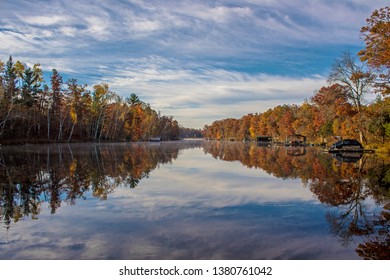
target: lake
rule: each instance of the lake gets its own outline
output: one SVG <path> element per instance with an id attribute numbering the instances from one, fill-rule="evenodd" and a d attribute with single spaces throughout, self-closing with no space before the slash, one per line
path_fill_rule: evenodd
<path id="1" fill-rule="evenodd" d="M 259 146 L 254 143 L 185 140 L 174 142 L 149 143 L 81 144 L 3 146 L 0 150 L 0 259 L 141 259 L 219 259 L 305 259 L 390 259 L 390 158 L 372 154 L 331 155 L 313 147 L 275 147 Z"/>

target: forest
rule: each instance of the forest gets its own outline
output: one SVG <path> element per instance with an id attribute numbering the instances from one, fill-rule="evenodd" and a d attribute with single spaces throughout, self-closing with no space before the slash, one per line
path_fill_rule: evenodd
<path id="1" fill-rule="evenodd" d="M 62 77 L 56 69 L 52 70 L 49 85 L 45 84 L 43 77 L 43 72 L 39 64 L 35 64 L 32 68 L 19 61 L 14 62 L 11 55 L 7 62 L 0 62 L 0 143 L 11 144 L 86 141 L 146 141 L 157 136 L 163 140 L 177 140 L 179 136 L 179 123 L 171 117 L 164 116 L 152 109 L 150 105 L 140 100 L 138 96 L 133 93 L 127 98 L 123 98 L 109 89 L 109 85 L 105 83 L 94 85 L 90 91 L 87 84 L 79 84 L 77 79 L 70 79 L 64 82 Z"/>
<path id="2" fill-rule="evenodd" d="M 390 152 L 389 140 L 390 134 L 390 6 L 374 11 L 366 21 L 367 25 L 361 28 L 361 35 L 365 43 L 365 48 L 356 54 L 344 53 L 333 65 L 328 76 L 328 84 L 316 91 L 313 96 L 299 105 L 281 105 L 268 110 L 262 113 L 248 114 L 238 119 L 230 118 L 216 121 L 204 127 L 204 137 L 211 139 L 238 140 L 255 140 L 257 136 L 272 136 L 274 140 L 284 142 L 287 136 L 295 134 L 304 135 L 309 143 L 325 144 L 333 141 L 335 136 L 359 139 L 362 144 L 374 148 L 380 147 L 383 151 Z M 373 101 L 366 104 L 365 99 L 375 95 L 379 96 Z"/>

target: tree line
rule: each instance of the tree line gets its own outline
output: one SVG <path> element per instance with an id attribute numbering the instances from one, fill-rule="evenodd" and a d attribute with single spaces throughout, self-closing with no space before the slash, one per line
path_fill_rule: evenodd
<path id="1" fill-rule="evenodd" d="M 285 141 L 287 136 L 295 134 L 305 135 L 308 141 L 315 143 L 323 143 L 338 136 L 357 138 L 364 144 L 371 143 L 386 143 L 390 136 L 390 6 L 374 11 L 366 21 L 367 25 L 361 28 L 361 34 L 365 42 L 365 49 L 356 54 L 345 53 L 334 64 L 328 76 L 328 84 L 315 92 L 313 96 L 299 105 L 281 105 L 268 110 L 262 113 L 248 114 L 238 119 L 230 118 L 216 121 L 204 127 L 204 136 L 211 139 L 240 140 L 255 140 L 257 136 L 271 136 L 278 141 Z M 367 105 L 363 104 L 365 97 L 372 93 L 380 93 L 375 101 Z"/>
<path id="2" fill-rule="evenodd" d="M 64 82 L 62 77 L 56 69 L 52 70 L 49 84 L 46 84 L 43 78 L 43 72 L 39 64 L 30 67 L 19 61 L 14 62 L 11 55 L 6 63 L 0 60 L 0 139 L 2 143 L 93 141 L 143 141 L 158 137 L 164 140 L 175 140 L 179 138 L 179 126 L 177 121 L 170 116 L 164 116 L 152 109 L 150 105 L 144 102 L 133 92 L 129 98 L 123 98 L 109 89 L 109 85 L 105 83 L 94 85 L 90 91 L 88 85 L 78 83 L 77 79 L 72 78 Z"/>

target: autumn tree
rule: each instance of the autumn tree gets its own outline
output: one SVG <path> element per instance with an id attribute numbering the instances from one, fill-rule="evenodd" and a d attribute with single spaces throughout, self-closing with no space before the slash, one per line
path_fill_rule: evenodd
<path id="1" fill-rule="evenodd" d="M 105 119 L 106 113 L 106 109 L 109 103 L 111 96 L 111 92 L 109 89 L 109 84 L 104 83 L 94 86 L 94 90 L 92 93 L 91 113 L 92 111 L 91 133 L 92 137 L 95 141 L 101 139 L 102 134 L 102 130 Z"/>
<path id="2" fill-rule="evenodd" d="M 385 143 L 386 137 L 390 137 L 390 98 L 378 98 L 375 103 L 371 104 L 367 108 L 368 128 L 369 132 L 373 134 L 373 137 L 378 137 L 382 143 Z"/>
<path id="3" fill-rule="evenodd" d="M 67 93 L 69 100 L 69 110 L 70 120 L 72 124 L 71 127 L 67 141 L 70 142 L 71 139 L 74 131 L 75 126 L 79 123 L 79 121 L 82 116 L 82 108 L 84 104 L 82 103 L 82 99 L 83 95 L 86 91 L 86 85 L 80 85 L 77 83 L 77 79 L 69 79 L 66 84 L 67 84 Z"/>
<path id="4" fill-rule="evenodd" d="M 306 101 L 301 105 L 301 106 L 297 108 L 296 117 L 293 123 L 292 122 L 292 126 L 296 133 L 307 136 L 309 140 L 310 139 L 316 139 L 318 136 L 318 131 L 316 131 L 315 126 L 315 115 L 317 111 L 315 107 L 313 105 Z"/>
<path id="5" fill-rule="evenodd" d="M 139 141 L 141 140 L 142 131 L 143 117 L 143 112 L 144 114 L 143 108 L 144 104 L 143 103 L 135 93 L 132 93 L 129 98 L 126 98 L 126 102 L 128 103 L 130 112 L 129 110 L 128 118 L 129 128 L 131 128 L 130 136 L 132 140 Z"/>
<path id="6" fill-rule="evenodd" d="M 353 116 L 357 112 L 353 110 L 353 108 L 348 101 L 348 91 L 347 87 L 339 84 L 334 84 L 327 87 L 322 87 L 311 99 L 318 112 L 314 122 L 317 127 L 318 134 L 325 138 L 329 136 L 340 135 L 344 135 L 349 134 L 345 131 L 342 131 L 341 128 L 342 123 Z"/>
<path id="7" fill-rule="evenodd" d="M 371 17 L 366 19 L 367 25 L 361 28 L 361 33 L 365 42 L 365 49 L 361 50 L 358 54 L 361 60 L 366 62 L 370 67 L 378 72 L 379 81 L 377 81 L 377 85 L 381 93 L 385 95 L 390 94 L 390 6 L 386 6 L 386 7 L 376 10 L 372 13 Z"/>
<path id="8" fill-rule="evenodd" d="M 253 114 L 249 114 L 244 116 L 241 118 L 240 126 L 238 131 L 238 135 L 240 140 L 244 140 L 255 139 L 255 135 L 253 133 L 253 129 L 251 126 L 251 121 L 253 117 Z"/>
<path id="9" fill-rule="evenodd" d="M 129 109 L 127 103 L 123 102 L 123 100 L 120 96 L 115 93 L 112 93 L 112 99 L 115 101 L 108 105 L 106 110 L 107 124 L 104 128 L 104 138 L 110 140 L 122 140 L 126 139 L 124 127 L 126 119 L 127 113 L 128 115 Z"/>

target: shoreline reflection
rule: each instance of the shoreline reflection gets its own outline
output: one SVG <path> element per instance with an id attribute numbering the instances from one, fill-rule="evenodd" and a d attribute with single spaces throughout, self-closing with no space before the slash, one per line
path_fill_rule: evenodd
<path id="1" fill-rule="evenodd" d="M 36 220 L 41 214 L 43 205 L 48 205 L 51 214 L 56 214 L 63 204 L 74 205 L 80 200 L 85 200 L 91 197 L 98 200 L 108 200 L 116 188 L 129 189 L 137 188 L 141 181 L 147 180 L 154 170 L 164 165 L 174 165 L 184 149 L 201 149 L 204 153 L 220 161 L 239 162 L 247 168 L 263 170 L 274 177 L 286 180 L 300 180 L 304 188 L 310 191 L 321 204 L 327 207 L 325 218 L 334 236 L 340 238 L 342 247 L 355 244 L 356 252 L 359 257 L 367 259 L 390 259 L 390 161 L 370 155 L 332 157 L 315 148 L 305 147 L 290 148 L 280 147 L 264 147 L 253 144 L 238 142 L 197 141 L 181 141 L 167 143 L 85 144 L 2 147 L 0 154 L 0 209 L 1 223 L 9 230 L 26 217 Z M 242 209 L 244 212 L 245 204 L 220 208 L 227 210 Z M 217 208 L 212 210 L 212 216 L 220 212 Z M 167 231 L 166 239 L 176 238 L 169 236 Z M 153 200 L 153 193 L 147 193 Z"/>
<path id="2" fill-rule="evenodd" d="M 308 188 L 318 199 L 321 203 L 336 208 L 327 213 L 326 218 L 330 225 L 332 232 L 340 238 L 344 247 L 352 242 L 355 237 L 360 237 L 365 241 L 357 246 L 356 252 L 359 256 L 366 259 L 390 259 L 390 161 L 363 154 L 343 154 L 330 156 L 315 148 L 302 148 L 292 150 L 288 148 L 278 147 L 273 148 L 250 145 L 243 143 L 216 142 L 204 145 L 205 152 L 212 154 L 214 158 L 229 161 L 239 161 L 244 165 L 251 168 L 259 168 L 264 170 L 268 173 L 280 178 L 287 179 L 300 178 L 304 186 Z M 376 206 L 381 210 L 372 213 L 373 206 L 366 203 L 369 199 L 373 200 Z"/>
<path id="3" fill-rule="evenodd" d="M 48 203 L 52 214 L 56 213 L 62 202 L 72 205 L 76 204 L 77 199 L 85 199 L 86 192 L 91 192 L 93 197 L 105 200 L 112 191 L 119 186 L 135 188 L 143 178 L 147 178 L 152 170 L 158 168 L 160 164 L 172 163 L 178 157 L 180 149 L 197 147 L 200 142 L 173 142 L 158 144 L 141 143 L 119 144 L 99 144 L 53 145 L 41 146 L 37 145 L 8 147 L 3 147 L 0 153 L 0 216 L 6 226 L 10 227 L 12 222 L 16 223 L 24 216 L 29 216 L 33 219 L 37 219 L 42 203 Z"/>

